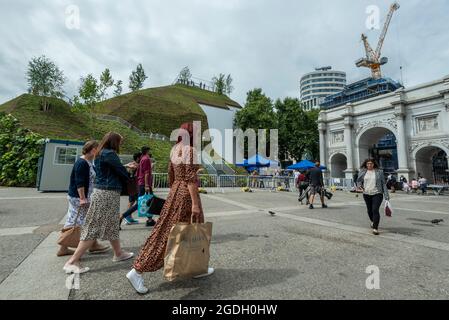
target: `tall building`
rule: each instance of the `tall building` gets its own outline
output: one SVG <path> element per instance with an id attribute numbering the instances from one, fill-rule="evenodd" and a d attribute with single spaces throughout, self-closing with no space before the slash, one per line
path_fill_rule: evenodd
<path id="1" fill-rule="evenodd" d="M 320 104 L 326 96 L 332 95 L 341 91 L 345 88 L 346 82 L 346 72 L 332 70 L 332 67 L 328 67 L 316 68 L 315 71 L 304 75 L 300 80 L 300 96 L 303 103 L 303 108 L 306 110 L 311 110 L 319 107 Z"/>

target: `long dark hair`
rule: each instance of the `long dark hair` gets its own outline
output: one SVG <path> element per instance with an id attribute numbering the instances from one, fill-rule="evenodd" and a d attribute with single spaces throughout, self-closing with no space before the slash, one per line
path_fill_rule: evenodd
<path id="1" fill-rule="evenodd" d="M 367 164 L 368 162 L 372 162 L 374 165 L 374 169 L 378 169 L 379 167 L 379 165 L 376 160 L 372 158 L 370 158 L 366 159 L 363 163 L 362 162 L 361 169 L 367 169 Z"/>
<path id="2" fill-rule="evenodd" d="M 178 144 L 182 142 L 183 141 L 183 137 L 186 133 L 187 132 L 189 135 L 189 139 L 190 139 L 189 143 L 192 148 L 193 146 L 194 130 L 193 123 L 191 122 L 185 122 L 187 123 L 183 123 L 180 127 L 182 130 L 179 132 L 177 142 Z M 185 130 L 185 131 L 181 131 L 183 130 Z"/>
<path id="3" fill-rule="evenodd" d="M 123 138 L 120 134 L 113 132 L 108 132 L 103 138 L 101 141 L 97 150 L 97 155 L 99 155 L 103 149 L 110 149 L 115 151 L 116 153 L 120 153 L 120 144 Z"/>

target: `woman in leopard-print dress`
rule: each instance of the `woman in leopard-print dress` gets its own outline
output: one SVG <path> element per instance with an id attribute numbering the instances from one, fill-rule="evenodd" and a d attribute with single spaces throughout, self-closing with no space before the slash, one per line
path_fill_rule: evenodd
<path id="1" fill-rule="evenodd" d="M 197 185 L 197 171 L 201 167 L 192 160 L 196 158 L 196 153 L 191 139 L 191 145 L 184 145 L 180 136 L 177 143 L 172 149 L 169 166 L 169 175 L 170 191 L 160 215 L 152 233 L 146 241 L 134 263 L 133 268 L 126 276 L 138 293 L 148 293 L 148 289 L 144 287 L 143 279 L 141 274 L 145 272 L 154 272 L 160 269 L 164 266 L 164 256 L 169 235 L 172 227 L 179 222 L 190 222 L 192 213 L 198 222 L 203 224 L 204 220 L 203 211 Z M 180 128 L 188 131 L 193 140 L 193 127 L 191 123 L 183 124 Z M 214 269 L 210 268 L 207 275 L 212 273 Z"/>

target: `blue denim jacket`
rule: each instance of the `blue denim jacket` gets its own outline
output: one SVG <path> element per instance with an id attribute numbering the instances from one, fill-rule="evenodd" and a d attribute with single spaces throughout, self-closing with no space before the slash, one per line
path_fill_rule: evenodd
<path id="1" fill-rule="evenodd" d="M 121 192 L 122 186 L 126 184 L 129 178 L 129 174 L 125 168 L 122 164 L 116 152 L 112 150 L 108 149 L 103 149 L 100 154 L 96 157 L 95 162 L 96 180 L 95 178 L 94 188 L 105 190 L 113 190 Z"/>

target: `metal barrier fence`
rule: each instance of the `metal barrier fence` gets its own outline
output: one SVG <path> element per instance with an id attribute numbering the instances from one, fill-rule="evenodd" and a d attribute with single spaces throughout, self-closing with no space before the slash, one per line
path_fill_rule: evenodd
<path id="1" fill-rule="evenodd" d="M 169 188 L 168 178 L 168 174 L 166 173 L 153 173 L 152 176 L 153 177 L 152 182 L 154 190 L 155 189 L 164 189 Z"/>
<path id="2" fill-rule="evenodd" d="M 201 188 L 218 188 L 219 184 L 218 175 L 214 175 L 200 174 L 198 176 Z"/>
<path id="3" fill-rule="evenodd" d="M 272 176 L 258 176 L 236 175 L 220 175 L 198 174 L 199 186 L 203 188 L 238 188 L 249 187 L 255 189 L 275 190 L 280 187 L 286 190 L 294 192 L 296 191 L 294 177 Z M 325 178 L 324 183 L 327 188 L 334 186 L 338 189 L 347 191 L 352 189 L 354 186 L 352 179 Z M 167 173 L 153 173 L 153 188 L 165 189 L 169 187 Z"/>
<path id="4" fill-rule="evenodd" d="M 219 184 L 218 188 L 237 188 L 248 187 L 249 180 L 249 176 L 243 175 L 220 175 L 218 180 Z"/>
<path id="5" fill-rule="evenodd" d="M 352 179 L 338 178 L 325 178 L 324 181 L 325 186 L 329 188 L 330 187 L 334 186 L 338 189 L 347 191 L 352 189 L 355 185 Z"/>

